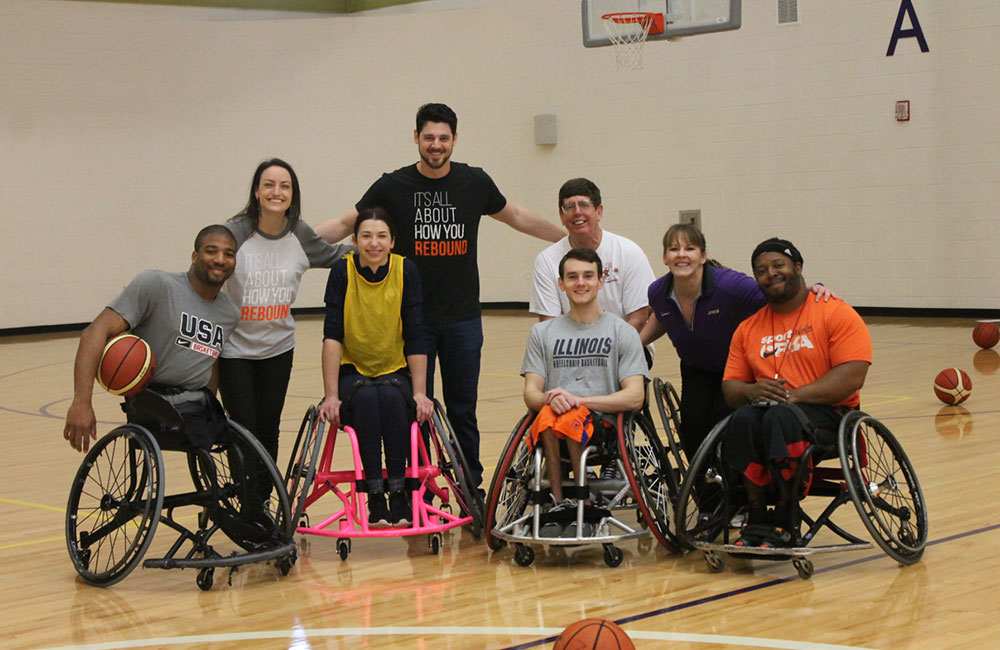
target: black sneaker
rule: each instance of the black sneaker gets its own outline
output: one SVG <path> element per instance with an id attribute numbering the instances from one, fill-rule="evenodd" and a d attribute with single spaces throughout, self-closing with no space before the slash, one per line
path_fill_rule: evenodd
<path id="1" fill-rule="evenodd" d="M 411 524 L 411 519 L 412 508 L 407 493 L 400 491 L 389 493 L 389 520 L 392 526 L 397 527 L 405 527 Z"/>
<path id="2" fill-rule="evenodd" d="M 391 520 L 389 510 L 387 507 L 384 493 L 369 493 L 368 498 L 368 504 L 369 514 L 368 521 L 369 527 L 378 528 L 388 527 Z"/>

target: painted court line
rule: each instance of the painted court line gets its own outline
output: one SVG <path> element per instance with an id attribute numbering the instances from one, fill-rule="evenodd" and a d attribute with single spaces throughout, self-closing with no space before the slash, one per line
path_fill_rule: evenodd
<path id="1" fill-rule="evenodd" d="M 272 639 L 290 640 L 290 647 L 302 649 L 310 648 L 308 639 L 351 637 L 401 636 L 483 636 L 495 638 L 501 636 L 526 636 L 541 637 L 525 643 L 508 647 L 503 650 L 519 650 L 538 647 L 553 642 L 562 629 L 556 628 L 472 626 L 466 627 L 418 627 L 327 628 L 309 629 L 297 626 L 291 630 L 283 630 L 155 638 L 53 647 L 46 650 L 121 650 L 129 648 L 161 647 L 190 644 L 225 643 Z M 794 650 L 874 650 L 866 647 L 805 642 L 801 641 L 718 635 L 692 634 L 636 630 L 627 630 L 632 639 L 675 641 L 716 645 L 740 645 L 748 647 Z M 796 575 L 772 580 L 636 615 L 619 619 L 614 622 L 622 625 L 712 602 L 716 602 L 800 579 Z M 928 547 L 1000 529 L 1000 524 L 994 524 L 928 542 Z M 817 570 L 816 575 L 884 558 L 884 554 L 876 554 Z"/>

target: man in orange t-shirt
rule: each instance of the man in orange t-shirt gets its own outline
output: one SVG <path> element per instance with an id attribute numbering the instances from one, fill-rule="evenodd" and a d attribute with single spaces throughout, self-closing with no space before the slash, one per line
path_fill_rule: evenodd
<path id="1" fill-rule="evenodd" d="M 818 302 L 805 300 L 810 291 L 801 274 L 803 261 L 800 252 L 789 241 L 773 238 L 758 244 L 751 259 L 754 276 L 769 303 L 739 326 L 732 339 L 722 387 L 726 402 L 735 409 L 724 435 L 723 459 L 743 473 L 749 508 L 747 525 L 737 546 L 790 546 L 798 542 L 798 495 L 791 494 L 791 481 L 798 467 L 798 460 L 812 440 L 832 444 L 842 416 L 859 405 L 859 393 L 872 360 L 871 340 L 864 322 L 854 309 L 842 301 Z M 766 489 L 776 492 L 776 505 L 772 513 L 766 512 Z M 787 404 L 795 404 L 807 423 Z M 811 470 L 804 479 L 803 487 L 809 487 Z"/>

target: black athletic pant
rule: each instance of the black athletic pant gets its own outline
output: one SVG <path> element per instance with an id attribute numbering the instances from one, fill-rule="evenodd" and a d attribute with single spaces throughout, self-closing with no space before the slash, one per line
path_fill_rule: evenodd
<path id="1" fill-rule="evenodd" d="M 219 369 L 219 385 L 222 402 L 231 419 L 242 425 L 259 440 L 276 463 L 279 446 L 279 426 L 292 366 L 294 349 L 275 357 L 259 360 L 220 358 Z M 270 482 L 263 477 L 263 468 L 256 468 L 254 483 L 270 490 Z"/>
<path id="2" fill-rule="evenodd" d="M 722 395 L 722 383 L 723 373 L 706 371 L 681 363 L 681 375 L 682 381 L 680 403 L 681 427 L 680 434 L 682 446 L 689 463 L 693 459 L 695 452 L 714 426 L 731 412 Z"/>
<path id="3" fill-rule="evenodd" d="M 412 395 L 412 386 L 408 371 L 401 370 L 374 378 L 368 378 L 358 373 L 353 365 L 346 364 L 340 367 L 339 389 L 341 401 L 349 404 L 345 422 L 355 430 L 358 438 L 359 450 L 366 479 L 370 488 L 382 475 L 382 450 L 384 446 L 388 478 L 399 484 L 405 476 L 406 464 L 410 449 L 410 429 L 411 419 L 405 395 Z M 399 386 L 391 385 L 393 381 L 398 382 Z"/>

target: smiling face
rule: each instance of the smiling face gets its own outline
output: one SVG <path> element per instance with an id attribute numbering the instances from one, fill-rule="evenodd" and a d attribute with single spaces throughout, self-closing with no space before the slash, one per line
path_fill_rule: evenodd
<path id="1" fill-rule="evenodd" d="M 707 259 L 707 253 L 697 245 L 682 235 L 673 239 L 667 246 L 664 254 L 663 261 L 675 278 L 682 278 L 699 275 Z"/>
<path id="2" fill-rule="evenodd" d="M 572 241 L 581 241 L 593 239 L 599 239 L 600 228 L 599 224 L 603 214 L 603 205 L 595 206 L 593 202 L 587 195 L 575 195 L 564 199 L 559 207 L 561 221 Z"/>
<path id="3" fill-rule="evenodd" d="M 291 205 L 293 196 L 293 183 L 289 171 L 282 167 L 274 165 L 266 168 L 262 173 L 254 194 L 260 204 L 261 214 L 280 215 L 285 215 Z"/>
<path id="4" fill-rule="evenodd" d="M 754 261 L 754 277 L 770 304 L 781 304 L 794 299 L 800 292 L 803 286 L 803 279 L 801 275 L 801 264 L 793 262 L 789 257 L 781 253 L 773 252 L 767 252 L 759 254 Z"/>
<path id="5" fill-rule="evenodd" d="M 362 265 L 375 269 L 386 263 L 392 249 L 394 242 L 389 226 L 385 221 L 373 218 L 369 218 L 362 221 L 359 225 L 352 241 L 357 250 Z"/>
<path id="6" fill-rule="evenodd" d="M 564 291 L 571 304 L 580 305 L 585 305 L 597 300 L 597 295 L 604 282 L 603 273 L 597 263 L 571 258 L 565 260 L 562 274 L 558 281 L 560 290 Z"/>
<path id="7" fill-rule="evenodd" d="M 208 234 L 203 238 L 199 249 L 192 253 L 192 269 L 196 277 L 205 285 L 209 287 L 221 287 L 234 271 L 236 263 L 236 243 L 231 235 L 219 234 Z"/>
<path id="8" fill-rule="evenodd" d="M 453 133 L 449 124 L 442 122 L 426 122 L 420 132 L 415 132 L 414 139 L 418 146 L 418 150 L 421 161 L 429 170 L 445 170 L 449 162 L 457 136 Z"/>

